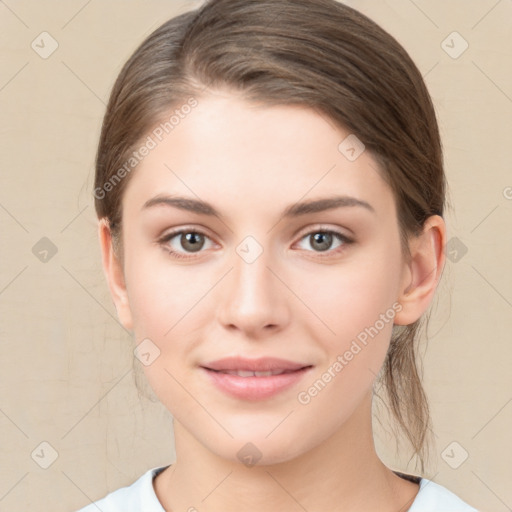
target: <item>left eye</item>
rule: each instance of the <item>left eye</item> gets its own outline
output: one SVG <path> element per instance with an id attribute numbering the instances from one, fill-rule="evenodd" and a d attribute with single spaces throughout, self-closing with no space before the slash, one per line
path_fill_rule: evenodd
<path id="1" fill-rule="evenodd" d="M 331 252 L 329 253 L 338 252 L 335 250 L 330 250 L 332 247 L 333 241 L 337 239 L 340 243 L 333 249 L 336 249 L 344 245 L 352 243 L 350 239 L 344 235 L 335 231 L 330 231 L 316 230 L 318 231 L 313 231 L 305 235 L 301 240 L 308 242 L 315 252 Z"/>

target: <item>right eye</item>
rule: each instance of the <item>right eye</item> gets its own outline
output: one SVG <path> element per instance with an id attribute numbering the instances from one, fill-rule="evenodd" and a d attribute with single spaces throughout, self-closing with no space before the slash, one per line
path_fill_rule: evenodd
<path id="1" fill-rule="evenodd" d="M 180 229 L 167 234 L 158 241 L 162 248 L 168 252 L 172 258 L 180 259 L 187 258 L 194 258 L 193 253 L 199 253 L 204 246 L 206 241 L 211 241 L 208 236 L 204 233 L 195 229 Z"/>

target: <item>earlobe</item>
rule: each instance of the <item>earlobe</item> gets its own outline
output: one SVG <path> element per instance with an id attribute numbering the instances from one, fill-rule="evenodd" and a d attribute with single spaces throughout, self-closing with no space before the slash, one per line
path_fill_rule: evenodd
<path id="1" fill-rule="evenodd" d="M 402 305 L 402 309 L 395 317 L 394 323 L 398 325 L 410 325 L 420 318 L 430 304 L 438 284 L 445 262 L 444 248 L 446 239 L 446 227 L 443 218 L 438 215 L 433 215 L 425 221 L 422 233 L 411 240 L 410 245 L 411 258 L 405 264 L 398 301 Z"/>
<path id="2" fill-rule="evenodd" d="M 130 331 L 133 327 L 132 316 L 130 310 L 123 268 L 122 264 L 115 253 L 113 246 L 110 228 L 106 217 L 99 220 L 98 229 L 98 233 L 102 258 L 102 263 L 103 269 L 114 305 L 115 305 L 118 317 L 123 326 Z"/>

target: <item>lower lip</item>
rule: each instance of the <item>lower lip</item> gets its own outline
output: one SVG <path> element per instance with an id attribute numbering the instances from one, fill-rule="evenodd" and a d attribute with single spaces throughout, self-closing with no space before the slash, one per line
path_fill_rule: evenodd
<path id="1" fill-rule="evenodd" d="M 222 391 L 237 398 L 247 400 L 260 400 L 272 397 L 298 383 L 312 367 L 308 367 L 293 372 L 270 376 L 262 377 L 242 377 L 230 374 L 218 372 L 204 368 L 201 369 L 207 373 L 212 382 Z"/>

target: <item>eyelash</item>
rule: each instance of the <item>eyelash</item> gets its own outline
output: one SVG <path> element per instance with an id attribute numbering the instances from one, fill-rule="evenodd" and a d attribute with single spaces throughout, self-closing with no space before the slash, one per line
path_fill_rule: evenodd
<path id="1" fill-rule="evenodd" d="M 174 231 L 167 234 L 165 236 L 158 240 L 158 242 L 162 247 L 172 258 L 179 259 L 189 259 L 194 258 L 194 254 L 200 254 L 202 251 L 185 256 L 181 253 L 171 250 L 167 244 L 178 235 L 185 234 L 196 234 L 204 236 L 209 239 L 210 238 L 207 234 L 200 230 L 194 229 L 189 229 L 185 228 Z M 322 233 L 323 234 L 332 234 L 344 244 L 333 250 L 328 250 L 324 252 L 328 254 L 322 254 L 322 252 L 314 251 L 306 251 L 309 252 L 316 252 L 319 258 L 326 258 L 343 251 L 346 247 L 355 241 L 343 234 L 337 231 L 330 229 L 317 228 L 304 234 L 300 239 L 300 241 L 314 234 Z"/>

